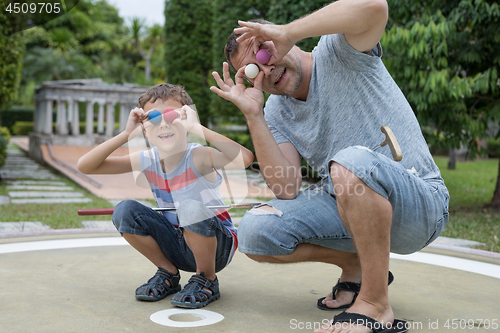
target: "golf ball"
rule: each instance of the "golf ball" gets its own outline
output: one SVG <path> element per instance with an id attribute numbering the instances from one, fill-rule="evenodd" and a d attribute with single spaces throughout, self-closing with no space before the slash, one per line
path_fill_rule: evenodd
<path id="1" fill-rule="evenodd" d="M 155 109 L 148 114 L 148 118 L 150 122 L 154 124 L 158 124 L 161 120 L 161 113 Z"/>
<path id="2" fill-rule="evenodd" d="M 256 59 L 259 63 L 263 64 L 267 64 L 269 61 L 271 56 L 268 50 L 264 49 L 260 49 L 256 54 Z"/>
<path id="3" fill-rule="evenodd" d="M 259 69 L 257 65 L 253 64 L 248 64 L 245 68 L 245 74 L 248 78 L 252 79 L 256 77 L 259 73 Z"/>
<path id="4" fill-rule="evenodd" d="M 166 122 L 172 123 L 177 117 L 177 112 L 173 109 L 168 109 L 164 112 L 163 116 Z"/>

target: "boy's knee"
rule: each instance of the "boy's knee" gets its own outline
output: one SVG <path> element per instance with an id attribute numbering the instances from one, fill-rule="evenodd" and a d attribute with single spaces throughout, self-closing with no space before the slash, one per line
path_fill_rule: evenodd
<path id="1" fill-rule="evenodd" d="M 213 212 L 205 206 L 202 202 L 196 200 L 188 199 L 181 202 L 177 208 L 177 215 L 180 227 L 184 227 L 196 223 L 209 220 L 215 216 Z"/>

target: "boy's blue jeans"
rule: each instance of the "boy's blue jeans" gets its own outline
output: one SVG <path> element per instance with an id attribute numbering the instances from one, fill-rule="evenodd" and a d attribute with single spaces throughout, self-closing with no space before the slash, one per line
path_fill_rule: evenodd
<path id="1" fill-rule="evenodd" d="M 191 272 L 196 272 L 196 262 L 193 253 L 187 245 L 183 235 L 182 227 L 199 235 L 217 238 L 216 262 L 215 266 L 216 272 L 221 270 L 230 262 L 233 243 L 233 237 L 231 232 L 225 228 L 220 220 L 207 208 L 200 202 L 193 200 L 186 200 L 179 205 L 177 212 L 180 227 L 175 227 L 162 215 L 148 207 L 133 200 L 121 201 L 115 208 L 112 219 L 115 226 L 119 232 L 143 236 L 151 235 L 157 242 L 165 256 L 180 270 Z"/>

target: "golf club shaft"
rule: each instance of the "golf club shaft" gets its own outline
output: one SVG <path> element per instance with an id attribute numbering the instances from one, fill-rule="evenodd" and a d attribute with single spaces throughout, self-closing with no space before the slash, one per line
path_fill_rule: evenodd
<path id="1" fill-rule="evenodd" d="M 82 209 L 78 210 L 78 215 L 112 215 L 114 211 L 114 208 L 99 208 L 97 209 Z M 247 209 L 260 204 L 261 203 L 240 203 L 242 204 L 221 205 L 207 206 L 207 208 L 212 209 Z M 177 209 L 174 207 L 168 207 L 166 208 L 152 208 L 153 210 L 158 211 L 174 211 Z"/>

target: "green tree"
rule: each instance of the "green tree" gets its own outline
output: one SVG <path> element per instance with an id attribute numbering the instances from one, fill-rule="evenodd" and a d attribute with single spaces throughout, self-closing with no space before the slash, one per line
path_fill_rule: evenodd
<path id="1" fill-rule="evenodd" d="M 165 43 L 166 75 L 169 83 L 183 85 L 192 98 L 197 108 L 201 122 L 206 125 L 210 117 L 209 106 L 212 93 L 209 89 L 208 79 L 212 69 L 212 29 L 213 1 L 207 0 L 167 0 L 165 4 Z"/>
<path id="2" fill-rule="evenodd" d="M 133 18 L 130 26 L 130 30 L 134 39 L 137 50 L 143 59 L 145 63 L 145 80 L 147 84 L 149 84 L 151 75 L 151 59 L 158 43 L 161 42 L 163 31 L 163 29 L 160 25 L 156 24 L 150 27 L 145 27 L 144 25 L 145 19 Z M 143 49 L 145 44 L 149 44 L 149 48 L 147 52 Z M 145 35 L 144 30 L 148 30 Z"/>
<path id="3" fill-rule="evenodd" d="M 481 0 L 429 1 L 389 0 L 390 17 L 386 31 L 381 41 L 385 51 L 384 60 L 388 69 L 404 93 L 412 106 L 421 125 L 434 127 L 435 131 L 429 139 L 433 142 L 443 141 L 451 148 L 455 148 L 462 144 L 470 149 L 473 155 L 480 151 L 476 141 L 487 136 L 488 122 L 500 123 L 500 83 L 498 75 L 500 64 L 500 7 L 496 2 Z M 500 177 L 492 202 L 493 206 L 500 207 Z"/>
<path id="4" fill-rule="evenodd" d="M 122 18 L 119 17 L 117 10 L 105 1 L 81 0 L 71 11 L 53 20 L 25 31 L 26 51 L 23 61 L 23 66 L 20 96 L 18 103 L 28 105 L 33 103 L 34 86 L 46 80 L 55 80 L 100 77 L 109 82 L 118 83 L 135 81 L 140 72 L 134 67 L 134 63 L 140 59 L 130 42 L 131 36 Z"/>
<path id="5" fill-rule="evenodd" d="M 237 0 L 222 0 L 218 1 L 214 1 L 214 13 L 212 25 L 213 42 L 211 51 L 212 61 L 212 70 L 222 74 L 222 63 L 226 60 L 224 54 L 224 48 L 227 39 L 232 32 L 238 25 L 237 20 L 250 20 L 259 18 L 268 19 L 268 13 L 270 2 L 262 0 L 251 0 L 247 1 Z M 227 101 L 212 93 L 210 108 L 215 121 L 223 122 L 228 121 L 234 123 L 245 123 L 244 117 L 234 104 Z M 209 85 L 216 85 L 215 81 L 210 74 Z"/>
<path id="6" fill-rule="evenodd" d="M 21 59 L 24 52 L 24 46 L 22 33 L 18 33 L 12 34 L 16 23 L 9 19 L 3 10 L 5 3 L 4 1 L 0 1 L 2 11 L 0 11 L 0 110 L 9 106 L 9 105 L 15 98 L 19 88 L 20 76 L 22 65 Z"/>

